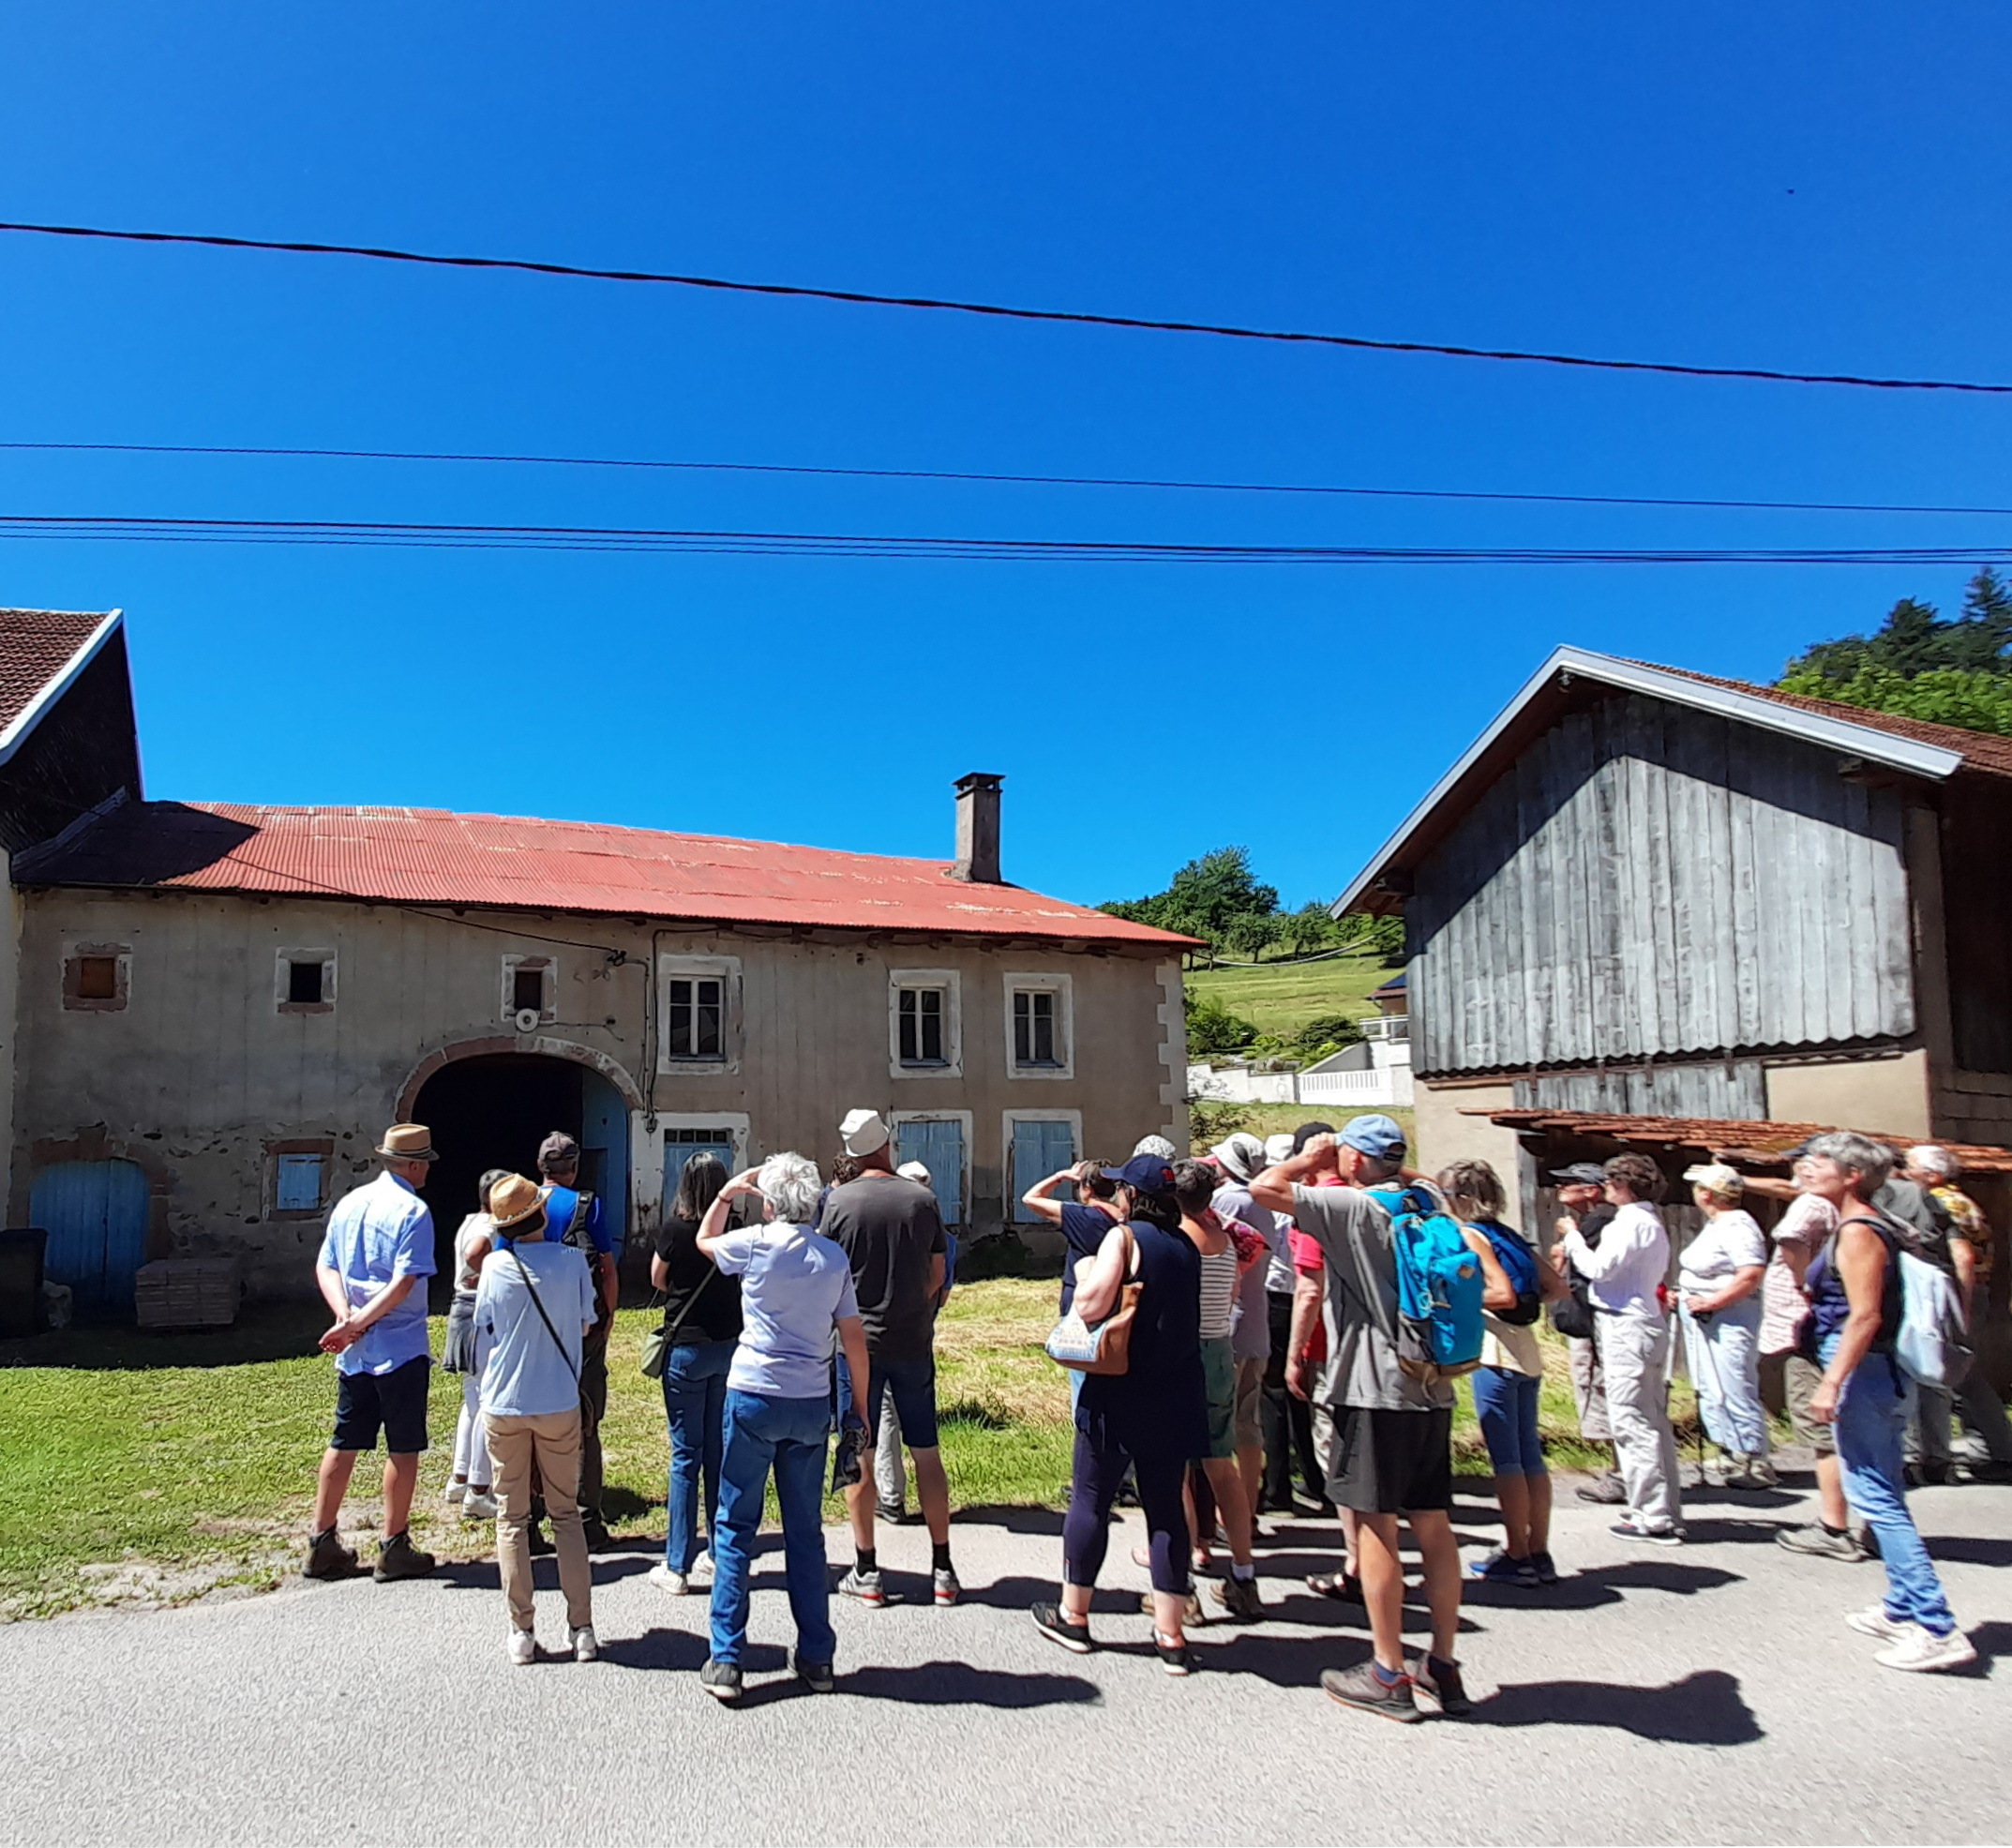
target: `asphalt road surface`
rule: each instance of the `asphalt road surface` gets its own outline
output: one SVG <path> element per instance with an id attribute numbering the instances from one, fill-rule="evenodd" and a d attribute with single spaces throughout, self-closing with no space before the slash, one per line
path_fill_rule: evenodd
<path id="1" fill-rule="evenodd" d="M 1610 1535 L 1608 1514 L 1563 1497 L 1554 1550 L 1568 1577 L 1545 1593 L 1474 1587 L 1461 1645 L 1475 1716 L 1403 1727 L 1337 1707 L 1317 1691 L 1319 1670 L 1363 1660 L 1367 1634 L 1300 1582 L 1335 1557 L 1331 1525 L 1282 1525 L 1262 1558 L 1268 1621 L 1197 1632 L 1202 1672 L 1183 1682 L 1160 1673 L 1137 1603 L 1136 1516 L 1115 1534 L 1093 1656 L 1074 1657 L 1040 1637 L 1026 1615 L 1059 1570 L 1058 1519 L 1034 1513 L 960 1521 L 953 1532 L 967 1600 L 949 1611 L 927 1602 L 927 1536 L 917 1527 L 881 1533 L 882 1568 L 913 1600 L 873 1613 L 838 1600 L 839 1691 L 813 1697 L 787 1674 L 788 1620 L 773 1543 L 758 1563 L 747 1697 L 723 1710 L 698 1689 L 707 1604 L 651 1586 L 644 1547 L 596 1562 L 600 1663 L 509 1666 L 494 1567 L 460 1568 L 428 1583 L 296 1585 L 263 1598 L 0 1627 L 0 1840 L 22 1841 L 613 1843 L 644 1842 L 2001 1842 L 2012 1834 L 2012 1671 L 1991 1660 L 2012 1652 L 2012 1488 L 1923 1491 L 1914 1504 L 1982 1660 L 1964 1675 L 1907 1675 L 1882 1669 L 1841 1615 L 1880 1596 L 1881 1569 L 1799 1558 L 1771 1543 L 1776 1525 L 1802 1514 L 1800 1496 L 1693 1497 L 1689 1547 L 1644 1550 Z M 1489 1538 L 1484 1503 L 1464 1502 L 1455 1519 L 1478 1543 Z M 554 1590 L 540 1594 L 541 1637 L 563 1638 Z"/>

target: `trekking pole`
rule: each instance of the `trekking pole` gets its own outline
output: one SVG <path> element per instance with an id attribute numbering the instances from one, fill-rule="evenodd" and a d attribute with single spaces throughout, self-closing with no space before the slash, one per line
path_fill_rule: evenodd
<path id="1" fill-rule="evenodd" d="M 1699 1330 L 1699 1345 L 1704 1351 L 1721 1406 L 1727 1402 L 1721 1375 L 1718 1368 L 1715 1350 L 1709 1335 L 1708 1327 L 1713 1312 L 1697 1314 L 1687 1310 L 1681 1312 L 1691 1316 Z M 1697 1395 L 1697 1381 L 1693 1377 L 1694 1407 L 1696 1417 L 1700 1479 L 1700 1488 L 1706 1486 L 1705 1461 L 1705 1424 L 1701 1399 Z"/>

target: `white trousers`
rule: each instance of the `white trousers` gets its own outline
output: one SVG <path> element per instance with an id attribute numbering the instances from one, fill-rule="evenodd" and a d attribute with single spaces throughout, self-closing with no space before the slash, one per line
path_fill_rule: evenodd
<path id="1" fill-rule="evenodd" d="M 1613 1441 L 1632 1512 L 1643 1525 L 1657 1529 L 1681 1521 L 1678 1460 L 1666 1405 L 1672 1337 L 1667 1318 L 1599 1315 L 1597 1327 Z"/>
<path id="2" fill-rule="evenodd" d="M 473 1372 L 461 1374 L 463 1403 L 457 1424 L 451 1472 L 457 1480 L 466 1480 L 478 1488 L 490 1489 L 495 1480 L 479 1405 L 480 1375 Z"/>

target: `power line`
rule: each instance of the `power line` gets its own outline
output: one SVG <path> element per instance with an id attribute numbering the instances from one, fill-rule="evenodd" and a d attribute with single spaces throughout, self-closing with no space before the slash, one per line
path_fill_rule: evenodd
<path id="1" fill-rule="evenodd" d="M 1269 564 L 1702 565 L 1705 564 L 1965 565 L 2012 563 L 2012 547 L 1934 548 L 1570 548 L 1327 546 L 1220 546 L 975 536 L 896 535 L 713 530 L 55 515 L 0 515 L 0 537 L 131 541 L 774 556 L 811 556 L 1071 563 Z"/>
<path id="2" fill-rule="evenodd" d="M 1074 310 L 1045 309 L 948 298 L 900 295 L 806 285 L 750 281 L 690 274 L 594 267 L 533 260 L 440 254 L 377 247 L 0 220 L 0 231 L 70 238 L 296 254 L 333 255 L 448 268 L 516 272 L 569 278 L 674 286 L 728 293 L 950 312 L 1020 321 L 1208 336 L 1237 339 L 1690 377 L 1897 390 L 2012 395 L 2009 383 L 1801 372 L 1769 368 L 1718 367 L 1404 340 Z"/>
<path id="3" fill-rule="evenodd" d="M 1289 495 L 1600 506 L 2012 518 L 2012 507 L 1958 504 L 1814 502 L 1755 499 L 1664 497 L 1252 482 L 1147 477 L 1123 477 L 689 459 L 634 458 L 482 452 L 420 451 L 268 445 L 0 441 L 0 451 L 158 455 L 524 465 L 617 470 L 731 473 L 799 476 Z"/>

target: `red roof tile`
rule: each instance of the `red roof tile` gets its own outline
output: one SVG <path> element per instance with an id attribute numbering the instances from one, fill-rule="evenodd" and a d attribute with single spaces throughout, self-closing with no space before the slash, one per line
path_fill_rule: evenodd
<path id="1" fill-rule="evenodd" d="M 26 713 L 38 694 L 60 674 L 107 619 L 106 614 L 0 608 L 0 732 Z"/>
<path id="2" fill-rule="evenodd" d="M 1461 1113 L 1486 1117 L 1497 1124 L 1523 1132 L 1554 1132 L 1628 1143 L 1691 1149 L 1716 1155 L 1729 1154 L 1753 1162 L 1776 1161 L 1811 1136 L 1838 1129 L 1835 1124 L 1731 1119 L 1691 1119 L 1532 1107 L 1504 1110 L 1474 1109 Z M 2012 1173 L 2012 1149 L 1992 1146 L 1939 1142 L 1969 1171 Z M 1900 1152 L 1927 1140 L 1871 1131 L 1858 1132 Z"/>
<path id="3" fill-rule="evenodd" d="M 1960 754 L 1967 769 L 2002 776 L 2012 776 L 2012 738 L 1895 715 L 1838 701 L 1811 698 L 1771 687 L 1658 664 L 1634 663 L 1710 685 L 1771 700 L 1776 703 L 1906 738 Z"/>
<path id="4" fill-rule="evenodd" d="M 963 882 L 951 878 L 948 863 L 582 823 L 396 807 L 283 807 L 156 802 L 120 804 L 69 840 L 17 862 L 16 875 L 23 883 L 337 895 L 401 903 L 1127 943 L 1176 952 L 1191 940 L 1009 885 Z"/>

